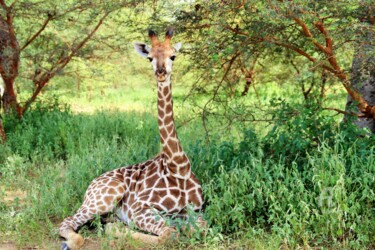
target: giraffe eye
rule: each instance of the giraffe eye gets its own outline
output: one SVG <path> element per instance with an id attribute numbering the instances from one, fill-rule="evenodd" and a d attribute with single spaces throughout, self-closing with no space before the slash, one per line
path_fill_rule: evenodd
<path id="1" fill-rule="evenodd" d="M 153 59 L 152 57 L 147 57 L 147 58 L 151 63 Z"/>
<path id="2" fill-rule="evenodd" d="M 172 56 L 169 58 L 173 61 L 174 61 L 176 56 Z"/>

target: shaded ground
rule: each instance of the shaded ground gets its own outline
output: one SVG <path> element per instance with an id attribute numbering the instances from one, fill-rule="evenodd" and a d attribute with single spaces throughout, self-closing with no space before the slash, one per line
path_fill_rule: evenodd
<path id="1" fill-rule="evenodd" d="M 59 249 L 60 247 L 60 243 L 58 242 L 53 242 L 47 243 L 47 246 L 43 246 L 25 247 L 17 248 L 16 244 L 13 242 L 9 242 L 7 243 L 0 243 L 0 250 L 20 250 L 18 249 L 27 250 L 40 250 Z M 85 241 L 85 244 L 82 250 L 96 250 L 101 249 L 100 245 L 98 241 L 90 240 L 89 239 Z"/>
<path id="2" fill-rule="evenodd" d="M 3 186 L 0 186 L 0 201 L 1 203 L 5 203 L 6 205 L 13 204 L 17 201 L 20 205 L 23 204 L 26 197 L 26 192 L 18 189 L 19 190 L 7 190 L 7 188 Z"/>

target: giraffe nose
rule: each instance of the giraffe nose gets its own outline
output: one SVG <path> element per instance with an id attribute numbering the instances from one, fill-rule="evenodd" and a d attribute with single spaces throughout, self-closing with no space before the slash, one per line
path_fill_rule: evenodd
<path id="1" fill-rule="evenodd" d="M 156 74 L 159 75 L 161 75 L 166 74 L 166 70 L 163 68 L 159 68 L 156 70 Z"/>

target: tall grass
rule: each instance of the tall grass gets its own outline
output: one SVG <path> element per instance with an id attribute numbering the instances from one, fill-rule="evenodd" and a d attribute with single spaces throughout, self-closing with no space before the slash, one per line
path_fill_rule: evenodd
<path id="1" fill-rule="evenodd" d="M 265 136 L 245 127 L 239 140 L 222 140 L 218 135 L 208 143 L 203 137 L 203 129 L 195 122 L 179 129 L 179 136 L 193 164 L 193 170 L 202 182 L 206 203 L 204 214 L 210 226 L 207 237 L 199 242 L 208 248 L 222 246 L 251 248 L 259 246 L 258 239 L 272 240 L 266 247 L 286 247 L 293 248 L 314 246 L 356 249 L 371 248 L 374 241 L 375 224 L 374 201 L 375 179 L 374 137 L 347 125 L 339 124 L 315 109 L 302 108 L 298 117 L 278 122 Z M 90 115 L 81 113 L 73 114 L 68 107 L 55 105 L 40 105 L 29 111 L 21 122 L 9 118 L 5 122 L 8 138 L 7 144 L 0 146 L 1 153 L 0 158 L 0 241 L 11 239 L 21 245 L 42 245 L 58 238 L 57 227 L 64 217 L 70 215 L 80 206 L 84 192 L 91 181 L 103 172 L 122 166 L 144 161 L 158 153 L 160 149 L 156 118 L 148 113 L 116 112 L 97 112 Z M 3 189 L 11 190 L 17 189 L 26 190 L 26 199 L 5 202 Z M 186 245 L 198 243 L 192 240 L 180 243 Z M 312 115 L 317 118 L 313 121 L 305 118 Z M 233 242 L 234 239 L 241 239 L 239 243 Z"/>

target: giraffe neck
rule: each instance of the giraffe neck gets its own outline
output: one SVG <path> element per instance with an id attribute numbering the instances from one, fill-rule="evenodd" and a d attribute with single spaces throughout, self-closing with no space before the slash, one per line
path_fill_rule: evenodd
<path id="1" fill-rule="evenodd" d="M 191 173 L 190 166 L 190 162 L 186 154 L 183 150 L 177 135 L 173 115 L 173 109 L 172 94 L 170 77 L 168 77 L 165 82 L 158 82 L 158 122 L 160 137 L 162 145 L 162 152 L 164 153 L 166 166 L 170 173 L 178 178 L 189 178 Z"/>

